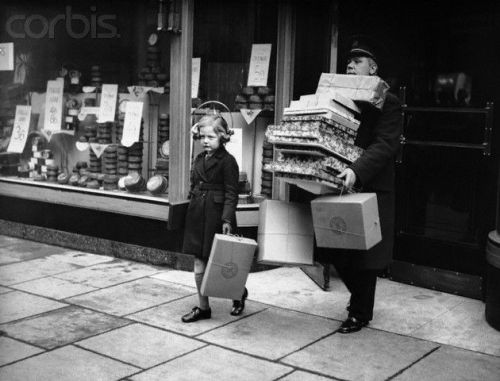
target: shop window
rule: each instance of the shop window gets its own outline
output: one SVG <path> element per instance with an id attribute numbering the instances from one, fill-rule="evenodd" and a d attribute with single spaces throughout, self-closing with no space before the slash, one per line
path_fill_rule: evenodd
<path id="1" fill-rule="evenodd" d="M 152 0 L 144 2 L 127 1 L 98 3 L 94 5 L 73 1 L 62 3 L 49 1 L 35 4 L 22 0 L 2 2 L 0 22 L 5 26 L 0 35 L 0 41 L 12 43 L 14 68 L 0 72 L 0 178 L 65 189 L 139 197 L 168 198 L 169 132 L 169 36 L 157 31 L 159 3 Z M 24 129 L 15 120 L 17 105 L 31 106 L 29 126 Z M 142 104 L 137 124 L 130 128 L 130 116 L 124 117 L 134 101 Z M 48 81 L 57 81 L 62 87 L 62 96 L 47 95 Z M 107 119 L 96 114 L 103 110 L 106 99 L 111 99 Z M 12 149 L 11 139 L 24 139 L 23 148 Z M 52 124 L 48 129 L 46 115 L 49 111 Z M 54 101 L 54 108 L 47 108 L 47 103 Z M 105 85 L 114 85 L 111 93 Z M 117 98 L 108 98 L 114 93 Z"/>

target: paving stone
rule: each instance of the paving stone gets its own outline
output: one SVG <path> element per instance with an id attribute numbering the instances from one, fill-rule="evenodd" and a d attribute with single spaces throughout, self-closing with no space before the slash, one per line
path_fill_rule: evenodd
<path id="1" fill-rule="evenodd" d="M 88 286 L 81 284 L 72 282 L 62 279 L 51 277 L 42 278 L 14 285 L 11 287 L 21 290 L 59 300 L 62 299 L 96 290 L 98 290 L 97 288 Z"/>
<path id="2" fill-rule="evenodd" d="M 15 237 L 8 236 L 4 235 L 0 235 L 0 248 L 7 246 L 8 246 L 21 243 L 26 242 L 26 240 Z"/>
<path id="3" fill-rule="evenodd" d="M 11 285 L 28 281 L 77 269 L 80 267 L 72 264 L 60 262 L 45 258 L 40 258 L 22 262 L 0 266 L 0 285 Z"/>
<path id="4" fill-rule="evenodd" d="M 0 366 L 31 356 L 38 353 L 43 352 L 43 350 L 27 344 L 22 343 L 16 340 L 2 336 L 0 339 Z"/>
<path id="5" fill-rule="evenodd" d="M 8 292 L 12 292 L 12 289 L 5 287 L 0 286 L 0 294 L 3 294 Z"/>
<path id="6" fill-rule="evenodd" d="M 430 381 L 468 381 L 472 380 L 491 381 L 498 381 L 500 377 L 500 357 L 482 354 L 447 346 L 443 346 L 406 370 L 400 375 L 392 380 L 403 381 L 423 380 Z"/>
<path id="7" fill-rule="evenodd" d="M 96 265 L 57 275 L 58 278 L 64 279 L 83 284 L 88 286 L 102 288 L 144 277 L 154 274 L 159 271 L 152 266 L 127 261 L 119 260 L 115 260 L 112 262 Z"/>
<path id="8" fill-rule="evenodd" d="M 392 332 L 408 335 L 413 331 L 435 319 L 440 317 L 467 299 L 459 296 L 454 295 L 402 284 L 383 279 L 378 279 L 374 316 L 370 324 L 372 328 L 376 328 Z"/>
<path id="9" fill-rule="evenodd" d="M 77 340 L 81 340 L 112 329 L 121 327 L 131 323 L 127 320 L 111 316 L 74 306 L 69 306 L 42 315 L 21 320 L 17 322 L 1 325 L 0 329 L 4 331 L 9 336 L 43 348 L 50 349 L 71 343 Z"/>
<path id="10" fill-rule="evenodd" d="M 248 315 L 262 310 L 266 307 L 261 304 L 247 301 L 243 315 L 236 317 L 229 315 L 232 305 L 232 301 L 226 299 L 210 298 L 210 304 L 212 312 L 212 319 L 203 320 L 193 323 L 182 323 L 181 316 L 189 312 L 193 307 L 198 305 L 198 296 L 195 295 L 161 305 L 135 314 L 127 315 L 127 318 L 186 335 L 194 336 L 242 318 Z"/>
<path id="11" fill-rule="evenodd" d="M 280 379 L 280 381 L 327 381 L 332 379 L 328 378 L 310 373 L 303 371 L 294 371 L 294 372 Z"/>
<path id="12" fill-rule="evenodd" d="M 358 332 L 350 334 L 344 334 L 336 333 L 280 360 L 284 363 L 340 379 L 351 380 L 385 380 L 421 358 L 437 347 L 436 344 L 404 336 L 366 328 Z"/>
<path id="13" fill-rule="evenodd" d="M 188 271 L 174 270 L 170 270 L 168 271 L 163 271 L 158 273 L 151 276 L 153 278 L 162 280 L 187 286 L 194 288 L 196 288 L 194 276 L 193 272 Z"/>
<path id="14" fill-rule="evenodd" d="M 202 335 L 198 337 L 203 340 L 236 350 L 270 359 L 278 359 L 297 350 L 326 335 L 333 333 L 339 327 L 339 322 L 296 312 L 271 308 L 262 312 Z"/>
<path id="15" fill-rule="evenodd" d="M 105 380 L 118 380 L 137 372 L 137 368 L 116 361 L 73 346 L 67 346 L 53 351 L 47 352 L 11 365 L 0 368 L 0 380 L 19 381 L 37 381 L 41 380 L 74 381 Z"/>
<path id="16" fill-rule="evenodd" d="M 493 355 L 500 356 L 500 332 L 491 327 L 486 321 L 484 315 L 485 304 L 481 301 L 464 298 L 464 301 L 451 310 L 441 315 L 427 324 L 412 332 L 412 336 L 445 344 L 456 346 L 465 349 L 474 350 Z"/>
<path id="17" fill-rule="evenodd" d="M 54 254 L 58 254 L 63 253 L 66 249 L 56 246 L 47 245 L 32 241 L 21 241 L 4 246 L 0 246 L 0 265 L 18 262 L 28 260 L 44 257 Z"/>
<path id="18" fill-rule="evenodd" d="M 142 373 L 129 377 L 135 381 L 162 381 L 166 380 L 187 381 L 195 380 L 200 381 L 226 380 L 251 381 L 259 380 L 260 381 L 275 380 L 281 376 L 290 372 L 292 369 L 283 365 L 255 358 L 213 346 L 208 346 L 164 364 L 151 369 Z"/>
<path id="19" fill-rule="evenodd" d="M 58 302 L 52 300 L 18 291 L 6 293 L 0 295 L 0 324 L 12 321 L 56 309 L 66 306 L 66 304 Z"/>
<path id="20" fill-rule="evenodd" d="M 134 281 L 125 283 L 104 289 L 68 299 L 67 302 L 80 305 L 111 314 L 121 316 L 129 314 L 189 295 L 193 294 L 193 289 L 155 279 L 147 278 L 143 278 Z"/>
<path id="21" fill-rule="evenodd" d="M 142 368 L 149 368 L 207 345 L 197 340 L 187 338 L 173 333 L 167 332 L 140 324 L 133 324 L 128 326 L 121 328 L 78 342 L 77 345 Z"/>
<path id="22" fill-rule="evenodd" d="M 114 260 L 114 257 L 103 255 L 92 254 L 79 251 L 67 250 L 67 249 L 62 253 L 49 256 L 50 259 L 52 259 L 73 264 L 80 266 L 90 266 L 102 263 L 110 262 Z"/>
<path id="23" fill-rule="evenodd" d="M 348 302 L 350 296 L 347 290 L 341 281 L 337 278 L 332 278 L 330 282 L 331 287 L 330 291 L 324 291 L 305 274 L 300 268 L 292 267 L 284 267 L 276 269 L 254 273 L 250 273 L 247 282 L 247 287 L 253 300 L 269 304 L 275 306 L 313 314 L 320 316 L 343 320 L 346 316 L 346 312 L 345 308 Z"/>

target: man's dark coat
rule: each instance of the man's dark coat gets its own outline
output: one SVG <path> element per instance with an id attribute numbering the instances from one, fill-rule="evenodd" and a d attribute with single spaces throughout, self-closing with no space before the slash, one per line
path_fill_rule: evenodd
<path id="1" fill-rule="evenodd" d="M 400 138 L 402 123 L 401 105 L 396 96 L 387 93 L 383 108 L 379 110 L 371 106 L 364 107 L 361 118 L 361 123 L 357 133 L 355 144 L 364 149 L 363 154 L 349 167 L 355 172 L 357 180 L 355 187 L 362 187 L 362 192 L 375 192 L 377 197 L 382 236 L 382 241 L 367 251 L 356 250 L 319 249 L 318 253 L 320 262 L 331 262 L 331 256 L 346 256 L 346 260 L 353 261 L 358 269 L 383 269 L 391 262 L 394 240 L 395 199 L 394 194 L 395 158 L 400 146 Z"/>

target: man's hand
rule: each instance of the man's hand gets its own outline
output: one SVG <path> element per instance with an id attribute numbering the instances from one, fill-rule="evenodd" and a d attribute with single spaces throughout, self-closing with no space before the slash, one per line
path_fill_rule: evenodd
<path id="1" fill-rule="evenodd" d="M 225 235 L 231 234 L 231 224 L 227 222 L 225 222 L 224 224 L 223 222 L 222 229 L 222 234 L 227 234 Z"/>
<path id="2" fill-rule="evenodd" d="M 343 179 L 343 183 L 346 188 L 350 188 L 355 184 L 356 180 L 356 176 L 355 172 L 351 169 L 347 168 L 336 177 Z"/>

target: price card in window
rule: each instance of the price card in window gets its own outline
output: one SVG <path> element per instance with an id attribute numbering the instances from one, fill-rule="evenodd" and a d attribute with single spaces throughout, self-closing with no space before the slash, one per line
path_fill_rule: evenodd
<path id="1" fill-rule="evenodd" d="M 124 146 L 129 147 L 139 140 L 142 116 L 143 106 L 143 102 L 129 101 L 126 104 L 125 118 L 124 121 L 123 134 L 121 142 Z"/>
<path id="2" fill-rule="evenodd" d="M 252 48 L 247 86 L 267 86 L 269 66 L 270 62 L 272 44 L 253 44 Z"/>
<path id="3" fill-rule="evenodd" d="M 24 149 L 27 139 L 29 130 L 31 114 L 31 106 L 26 106 L 18 105 L 16 107 L 16 111 L 13 129 L 11 137 L 7 151 L 9 152 L 22 153 Z"/>
<path id="4" fill-rule="evenodd" d="M 199 58 L 192 58 L 192 81 L 191 94 L 191 98 L 196 98 L 198 97 L 199 85 L 200 78 L 201 64 L 201 58 L 197 57 Z"/>
<path id="5" fill-rule="evenodd" d="M 44 131 L 50 140 L 53 133 L 61 129 L 62 121 L 63 88 L 64 82 L 60 80 L 52 80 L 47 82 L 46 102 L 45 107 L 44 127 Z"/>
<path id="6" fill-rule="evenodd" d="M 117 99 L 118 89 L 118 85 L 114 84 L 103 84 L 100 103 L 99 116 L 98 122 L 101 123 L 115 121 L 115 115 Z"/>
<path id="7" fill-rule="evenodd" d="M 0 71 L 10 71 L 14 70 L 14 43 L 10 42 L 11 43 L 0 43 Z"/>

